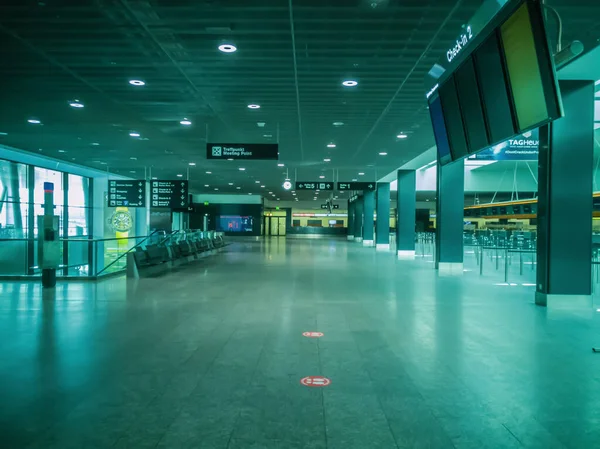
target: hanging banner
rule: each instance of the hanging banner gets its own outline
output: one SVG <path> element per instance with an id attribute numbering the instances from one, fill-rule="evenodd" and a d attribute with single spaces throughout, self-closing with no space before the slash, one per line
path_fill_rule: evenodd
<path id="1" fill-rule="evenodd" d="M 506 160 L 537 161 L 539 152 L 539 130 L 535 129 L 487 149 L 483 150 L 468 159 L 485 160 L 495 160 L 493 161 Z"/>

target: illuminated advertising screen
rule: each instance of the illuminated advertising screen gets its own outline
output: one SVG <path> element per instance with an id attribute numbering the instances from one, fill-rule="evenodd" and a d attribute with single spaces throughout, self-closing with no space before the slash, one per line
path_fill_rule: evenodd
<path id="1" fill-rule="evenodd" d="M 217 222 L 217 231 L 222 232 L 240 232 L 238 233 L 253 232 L 253 218 L 250 216 L 219 216 Z"/>

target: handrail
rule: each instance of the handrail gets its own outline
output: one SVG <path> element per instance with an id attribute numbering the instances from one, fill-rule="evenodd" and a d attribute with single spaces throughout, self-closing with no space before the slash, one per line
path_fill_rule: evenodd
<path id="1" fill-rule="evenodd" d="M 156 234 L 163 232 L 167 233 L 166 232 L 161 230 L 156 230 L 151 233 L 151 234 L 147 236 L 141 241 L 137 244 L 122 254 L 96 274 L 96 276 L 98 276 L 110 267 L 129 253 L 133 250 L 137 249 L 140 246 L 144 243 L 151 237 Z M 172 231 L 167 235 L 169 236 L 178 231 Z M 165 240 L 167 237 L 166 235 Z"/>
<path id="2" fill-rule="evenodd" d="M 129 236 L 125 237 L 99 238 L 59 238 L 58 241 L 63 242 L 91 242 L 114 241 L 132 239 L 148 238 L 150 236 Z M 40 238 L 35 237 L 33 238 L 0 238 L 0 242 L 9 241 L 36 241 Z M 155 233 L 164 232 L 166 231 L 157 231 L 159 230 L 153 232 L 152 236 Z"/>

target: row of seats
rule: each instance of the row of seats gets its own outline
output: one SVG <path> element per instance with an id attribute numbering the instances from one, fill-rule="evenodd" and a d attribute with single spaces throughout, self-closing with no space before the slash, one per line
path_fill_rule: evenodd
<path id="1" fill-rule="evenodd" d="M 135 264 L 135 271 L 132 267 L 128 267 L 128 276 L 135 277 L 139 277 L 144 274 L 150 274 L 150 270 L 156 275 L 156 270 L 149 269 L 162 266 L 166 268 L 171 266 L 173 262 L 187 260 L 191 257 L 195 258 L 202 253 L 225 247 L 225 242 L 222 235 L 211 235 L 210 238 L 206 238 L 188 239 L 177 241 L 166 242 L 162 244 L 155 244 L 147 245 L 145 248 L 139 247 L 129 255 L 128 262 Z"/>

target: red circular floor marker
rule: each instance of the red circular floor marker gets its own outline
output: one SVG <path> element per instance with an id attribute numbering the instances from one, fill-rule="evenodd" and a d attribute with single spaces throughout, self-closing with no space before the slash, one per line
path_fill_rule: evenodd
<path id="1" fill-rule="evenodd" d="M 327 386 L 331 384 L 331 380 L 325 377 L 321 376 L 308 376 L 306 377 L 301 379 L 300 382 L 303 385 L 310 387 L 323 387 Z"/>
<path id="2" fill-rule="evenodd" d="M 325 335 L 321 332 L 304 332 L 302 335 L 306 337 L 313 338 L 317 338 L 322 337 Z"/>

